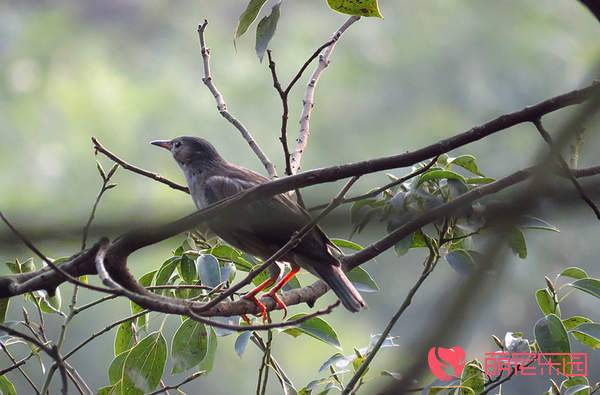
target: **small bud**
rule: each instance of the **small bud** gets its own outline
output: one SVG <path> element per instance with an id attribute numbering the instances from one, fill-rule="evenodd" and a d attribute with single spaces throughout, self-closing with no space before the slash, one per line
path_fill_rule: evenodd
<path id="1" fill-rule="evenodd" d="M 551 280 L 546 276 L 544 277 L 548 288 L 552 294 L 555 294 L 555 288 Z"/>
<path id="2" fill-rule="evenodd" d="M 497 336 L 493 335 L 492 334 L 492 339 L 501 350 L 504 350 L 505 348 L 502 342 Z"/>

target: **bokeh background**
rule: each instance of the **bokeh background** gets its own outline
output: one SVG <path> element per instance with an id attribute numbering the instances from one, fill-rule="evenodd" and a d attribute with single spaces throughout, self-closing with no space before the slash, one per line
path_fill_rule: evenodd
<path id="1" fill-rule="evenodd" d="M 64 229 L 82 229 L 100 184 L 90 140 L 91 135 L 130 162 L 183 183 L 183 178 L 170 156 L 147 143 L 151 140 L 185 134 L 201 136 L 213 142 L 226 158 L 259 171 L 264 170 L 236 130 L 218 115 L 213 99 L 203 84 L 196 25 L 206 17 L 211 21 L 207 31 L 214 77 L 231 110 L 248 128 L 282 173 L 283 163 L 279 140 L 280 105 L 267 66 L 255 56 L 253 29 L 233 46 L 233 32 L 246 1 L 140 1 L 11 0 L 0 2 L 0 208 L 51 257 L 67 256 L 78 250 L 79 236 L 63 236 Z M 318 87 L 310 143 L 303 160 L 304 170 L 404 152 L 450 136 L 488 119 L 590 83 L 592 66 L 600 57 L 599 24 L 578 2 L 569 0 L 508 0 L 493 2 L 380 0 L 385 20 L 366 19 L 354 24 L 340 42 Z M 470 359 L 495 349 L 489 334 L 503 336 L 506 331 L 521 331 L 532 338 L 531 328 L 540 315 L 532 294 L 544 285 L 543 275 L 577 264 L 598 278 L 597 222 L 588 208 L 562 212 L 556 207 L 544 216 L 561 228 L 561 233 L 528 233 L 529 257 L 525 260 L 506 260 L 507 275 L 479 301 L 477 314 L 469 316 L 460 341 Z M 419 274 L 424 252 L 416 250 L 400 258 L 389 252 L 364 266 L 378 282 L 381 292 L 365 295 L 370 309 L 352 317 L 340 308 L 326 319 L 337 329 L 345 354 L 368 344 L 370 335 L 381 331 Z M 195 210 L 189 196 L 120 169 L 115 178 L 118 187 L 107 194 L 100 205 L 95 230 L 112 237 L 137 224 L 174 219 Z M 277 33 L 271 44 L 281 79 L 286 82 L 307 58 L 346 18 L 328 9 L 324 1 L 289 1 L 284 2 Z M 371 369 L 372 380 L 362 389 L 372 394 L 389 380 L 376 374 L 383 369 L 401 372 L 418 337 L 435 324 L 430 319 L 446 307 L 439 302 L 460 277 L 447 264 L 441 264 L 393 331 L 401 347 L 383 350 Z M 529 164 L 542 145 L 533 126 L 523 124 L 452 153 L 476 154 L 481 170 L 496 178 Z M 185 388 L 191 393 L 253 393 L 260 355 L 251 345 L 242 359 L 233 352 L 235 336 L 221 337 L 214 371 Z M 336 349 L 305 336 L 293 339 L 283 334 L 276 336 L 274 354 L 299 388 L 321 376 L 317 369 Z M 109 383 L 105 372 L 112 358 L 113 331 L 96 340 L 71 360 L 94 389 Z M 128 302 L 118 300 L 76 317 L 68 333 L 67 350 L 111 321 L 127 316 Z M 158 267 L 182 237 L 143 250 L 129 261 L 136 276 Z M 0 229 L 0 260 L 26 259 L 31 253 L 14 241 L 6 229 Z M 562 310 L 600 320 L 592 297 L 577 295 Z M 350 234 L 347 206 L 324 225 L 330 236 L 345 238 Z M 290 99 L 290 141 L 296 135 L 305 75 Z M 336 183 L 309 188 L 305 193 L 309 205 L 327 201 L 340 185 Z M 582 152 L 581 166 L 597 162 L 600 145 L 591 127 Z M 517 379 L 504 393 L 542 393 L 541 380 Z M 388 181 L 384 173 L 365 177 L 354 189 L 357 193 Z M 381 237 L 386 229 L 374 224 L 355 239 L 363 244 Z M 548 128 L 555 131 L 568 110 L 549 117 Z M 20 376 L 10 375 L 21 395 L 30 391 Z M 55 316 L 45 320 L 51 334 L 58 328 L 62 320 Z M 8 318 L 20 318 L 20 302 L 12 303 Z M 166 323 L 170 334 L 179 320 L 175 316 Z M 597 382 L 600 369 L 597 358 L 591 368 Z M 40 381 L 39 368 L 31 362 L 30 373 Z M 81 301 L 92 300 L 95 295 L 82 291 Z M 271 394 L 281 392 L 274 380 L 270 385 Z M 166 383 L 179 382 L 184 376 L 167 377 Z M 63 286 L 63 300 L 70 296 L 70 287 Z M 160 325 L 162 318 L 153 318 L 150 325 Z M 408 169 L 391 172 L 401 176 Z M 308 309 L 294 306 L 294 312 Z"/>

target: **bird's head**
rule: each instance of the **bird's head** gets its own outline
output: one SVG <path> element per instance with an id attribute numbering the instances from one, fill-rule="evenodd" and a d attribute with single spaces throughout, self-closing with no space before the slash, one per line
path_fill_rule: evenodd
<path id="1" fill-rule="evenodd" d="M 221 157 L 216 150 L 213 145 L 204 139 L 196 137 L 183 136 L 168 140 L 155 140 L 150 143 L 170 151 L 174 158 L 180 166 L 184 166 L 193 162 L 201 164 L 204 163 L 212 163 L 216 161 L 220 161 Z"/>

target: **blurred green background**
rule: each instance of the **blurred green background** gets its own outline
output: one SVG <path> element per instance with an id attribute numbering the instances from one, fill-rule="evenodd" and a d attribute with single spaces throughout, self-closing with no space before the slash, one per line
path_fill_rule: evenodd
<path id="1" fill-rule="evenodd" d="M 169 155 L 147 144 L 150 140 L 187 134 L 205 137 L 215 144 L 227 159 L 262 172 L 263 168 L 237 131 L 217 114 L 213 98 L 203 84 L 196 27 L 205 17 L 210 21 L 206 36 L 212 51 L 213 76 L 232 113 L 246 125 L 282 174 L 283 164 L 279 137 L 280 106 L 267 65 L 256 60 L 252 28 L 234 47 L 232 34 L 246 2 L 106 0 L 8 1 L 0 3 L 0 207 L 19 227 L 34 233 L 44 228 L 48 236 L 38 244 L 51 257 L 67 256 L 78 250 L 79 238 L 52 239 L 52 229 L 83 227 L 100 184 L 90 140 L 93 135 L 114 152 L 130 162 L 183 183 L 184 179 Z M 385 19 L 363 19 L 351 27 L 338 46 L 318 87 L 309 146 L 303 160 L 304 170 L 405 152 L 450 136 L 488 119 L 590 83 L 589 69 L 600 56 L 599 24 L 576 0 L 420 1 L 380 0 Z M 562 233 L 527 234 L 531 253 L 526 261 L 509 261 L 508 275 L 480 303 L 478 318 L 468 325 L 460 343 L 472 358 L 494 349 L 488 334 L 524 330 L 527 337 L 539 315 L 532 293 L 543 285 L 543 275 L 574 264 L 588 269 L 591 275 L 600 276 L 593 240 L 600 235 L 590 211 L 585 209 L 563 213 L 551 209 L 544 218 L 560 226 Z M 366 296 L 370 309 L 352 317 L 340 308 L 327 318 L 338 331 L 345 354 L 368 343 L 370 334 L 379 333 L 421 271 L 422 251 L 412 251 L 401 259 L 388 252 L 366 266 L 383 290 Z M 97 226 L 144 223 L 174 219 L 195 210 L 189 196 L 120 169 L 115 178 L 118 187 L 107 194 L 98 211 Z M 324 1 L 289 1 L 284 2 L 277 33 L 271 44 L 281 80 L 286 81 L 346 18 L 328 9 Z M 383 350 L 372 368 L 373 378 L 382 369 L 402 372 L 399 359 L 410 360 L 411 346 L 441 306 L 439 302 L 459 276 L 442 263 L 394 330 L 402 347 Z M 529 164 L 541 143 L 533 126 L 523 124 L 453 153 L 473 153 L 487 176 L 498 177 Z M 215 371 L 188 386 L 189 393 L 253 393 L 260 354 L 251 346 L 241 360 L 233 351 L 234 335 L 220 339 Z M 337 350 L 307 337 L 293 339 L 283 334 L 276 337 L 274 353 L 299 389 L 318 376 L 319 365 Z M 98 339 L 71 360 L 94 389 L 107 384 L 106 370 L 111 360 L 114 331 Z M 66 349 L 109 323 L 127 315 L 127 302 L 108 303 L 73 320 Z M 159 266 L 181 237 L 138 252 L 129 263 L 137 276 Z M 290 97 L 290 141 L 296 137 L 306 74 Z M 13 241 L 3 228 L 0 259 L 27 258 L 31 254 Z M 304 194 L 310 205 L 327 201 L 340 185 L 336 183 L 309 188 Z M 331 237 L 349 237 L 347 207 L 325 226 Z M 581 166 L 597 161 L 600 145 L 589 132 L 582 154 Z M 507 393 L 542 392 L 541 381 L 518 379 Z M 353 191 L 365 191 L 388 180 L 383 173 L 363 178 Z M 589 298 L 579 295 L 570 303 L 571 313 L 589 313 Z M 382 236 L 385 229 L 373 225 L 356 240 L 365 244 Z M 363 388 L 372 394 L 389 379 L 377 377 Z M 554 131 L 568 110 L 549 117 L 548 128 Z M 29 391 L 19 374 L 11 375 L 21 394 Z M 62 320 L 50 316 L 46 324 L 52 334 Z M 8 317 L 20 318 L 19 303 L 13 303 Z M 170 332 L 179 321 L 174 317 L 167 322 Z M 92 300 L 94 295 L 83 291 L 81 301 Z M 272 393 L 281 392 L 274 381 L 269 385 Z M 124 231 L 109 227 L 111 238 Z M 182 380 L 182 376 L 166 378 L 168 384 Z M 70 296 L 70 287 L 63 287 L 63 300 Z M 39 369 L 32 363 L 32 375 L 39 378 Z M 333 300 L 329 294 L 319 305 Z M 307 311 L 305 305 L 291 311 Z"/>

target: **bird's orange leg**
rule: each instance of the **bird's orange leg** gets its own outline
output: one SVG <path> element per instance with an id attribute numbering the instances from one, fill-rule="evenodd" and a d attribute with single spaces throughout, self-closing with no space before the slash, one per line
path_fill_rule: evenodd
<path id="1" fill-rule="evenodd" d="M 299 272 L 300 266 L 292 265 L 291 271 L 288 273 L 276 284 L 271 289 L 266 295 L 270 297 L 274 300 L 278 307 L 280 309 L 284 310 L 283 318 L 287 317 L 287 306 L 279 296 L 277 292 L 295 276 Z"/>
<path id="2" fill-rule="evenodd" d="M 259 292 L 275 283 L 275 278 L 271 277 L 266 280 L 253 289 L 245 295 L 244 294 L 243 299 L 247 299 L 255 303 L 259 307 L 261 311 L 260 315 L 265 322 L 267 317 L 267 312 L 266 307 L 256 296 Z M 250 324 L 249 318 L 244 314 L 242 317 L 246 323 Z"/>

